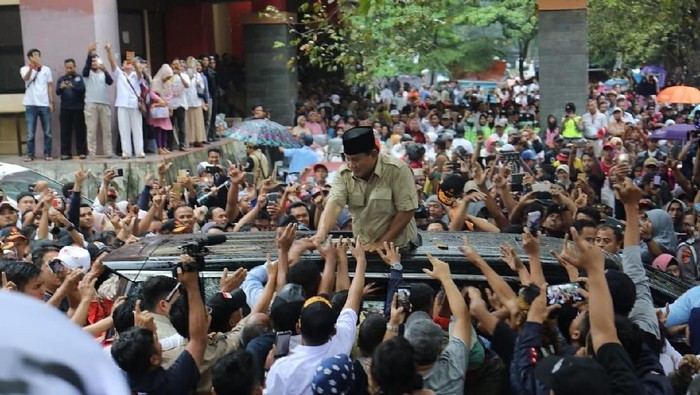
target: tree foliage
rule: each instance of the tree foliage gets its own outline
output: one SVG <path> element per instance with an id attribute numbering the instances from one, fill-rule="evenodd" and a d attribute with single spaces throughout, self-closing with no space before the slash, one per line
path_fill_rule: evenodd
<path id="1" fill-rule="evenodd" d="M 588 29 L 589 48 L 592 61 L 603 66 L 612 66 L 618 54 L 622 55 L 625 64 L 634 66 L 643 64 L 662 63 L 668 67 L 681 66 L 690 66 L 697 69 L 697 58 L 696 54 L 700 40 L 700 0 L 637 0 L 633 1 L 613 0 L 589 0 Z M 697 70 L 690 73 L 696 74 Z"/>
<path id="2" fill-rule="evenodd" d="M 296 35 L 290 44 L 299 48 L 297 58 L 290 60 L 290 66 L 302 58 L 311 65 L 331 72 L 342 70 L 347 83 L 361 82 L 366 83 L 379 78 L 403 74 L 418 74 L 424 69 L 444 73 L 457 69 L 464 71 L 481 71 L 490 65 L 494 56 L 502 54 L 498 47 L 498 38 L 486 35 L 482 29 L 474 29 L 467 17 L 473 6 L 461 0 L 360 0 L 313 0 L 300 6 L 300 23 L 289 23 L 291 31 Z M 276 9 L 269 7 L 266 11 L 268 16 L 283 16 Z"/>

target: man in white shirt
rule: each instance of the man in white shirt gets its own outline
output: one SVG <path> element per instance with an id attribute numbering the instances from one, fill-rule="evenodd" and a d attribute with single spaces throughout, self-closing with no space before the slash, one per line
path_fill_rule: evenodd
<path id="1" fill-rule="evenodd" d="M 125 60 L 119 69 L 111 49 L 111 44 L 107 43 L 105 46 L 112 70 L 115 74 L 117 89 L 117 94 L 115 104 L 117 108 L 118 126 L 121 143 L 122 153 L 122 159 L 126 160 L 133 156 L 134 150 L 139 158 L 145 158 L 143 143 L 143 118 L 141 112 L 139 111 L 140 85 L 139 65 L 133 63 L 129 60 Z M 133 151 L 132 148 L 132 139 L 133 141 Z"/>
<path id="2" fill-rule="evenodd" d="M 46 160 L 52 160 L 51 151 L 52 144 L 51 115 L 54 107 L 53 94 L 53 83 L 52 74 L 50 68 L 41 65 L 41 52 L 37 49 L 30 49 L 27 54 L 29 64 L 24 66 L 20 69 L 20 75 L 25 82 L 25 93 L 23 101 L 25 108 L 25 115 L 27 134 L 27 155 L 24 160 L 33 162 L 35 153 L 35 135 L 37 118 L 39 118 L 44 134 L 44 155 Z"/>
<path id="3" fill-rule="evenodd" d="M 606 115 L 598 111 L 597 104 L 595 100 L 589 100 L 587 106 L 588 111 L 582 116 L 582 118 L 585 130 L 585 137 L 589 139 L 596 139 L 598 135 L 598 131 L 602 128 L 607 128 L 608 122 Z"/>
<path id="4" fill-rule="evenodd" d="M 104 154 L 108 157 L 112 157 L 111 105 L 108 94 L 108 86 L 113 85 L 113 80 L 103 62 L 96 53 L 96 43 L 89 44 L 88 51 L 87 60 L 82 72 L 86 87 L 84 112 L 87 131 L 87 145 L 89 157 L 93 158 L 96 154 L 96 141 L 98 124 L 102 131 Z"/>
<path id="5" fill-rule="evenodd" d="M 302 338 L 302 344 L 296 347 L 289 355 L 276 360 L 269 370 L 266 380 L 265 394 L 305 395 L 312 393 L 311 385 L 317 368 L 324 359 L 343 353 L 348 355 L 351 351 L 355 340 L 358 313 L 360 308 L 365 280 L 366 258 L 361 244 L 358 240 L 356 247 L 351 250 L 357 262 L 355 276 L 351 284 L 345 306 L 336 320 L 330 302 L 321 296 L 317 296 L 307 299 L 302 310 L 299 322 L 299 328 Z"/>

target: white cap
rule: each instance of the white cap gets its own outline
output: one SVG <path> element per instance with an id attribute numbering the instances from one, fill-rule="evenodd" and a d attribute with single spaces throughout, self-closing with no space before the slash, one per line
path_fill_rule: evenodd
<path id="1" fill-rule="evenodd" d="M 71 269 L 82 268 L 85 273 L 90 269 L 90 257 L 89 252 L 85 249 L 80 247 L 74 246 L 66 246 L 61 249 L 57 257 L 67 268 Z"/>
<path id="2" fill-rule="evenodd" d="M 390 115 L 392 116 L 396 115 L 396 116 L 400 115 L 400 112 L 396 109 L 394 109 L 390 111 Z"/>
<path id="3" fill-rule="evenodd" d="M 498 126 L 505 127 L 508 123 L 507 119 L 503 118 L 501 118 L 496 122 L 495 126 Z"/>
<path id="4" fill-rule="evenodd" d="M 564 164 L 560 164 L 556 169 L 557 173 L 560 170 L 562 170 L 569 174 L 570 170 L 568 165 Z"/>
<path id="5" fill-rule="evenodd" d="M 335 104 L 340 104 L 340 96 L 336 94 L 332 94 L 330 97 L 331 102 Z"/>

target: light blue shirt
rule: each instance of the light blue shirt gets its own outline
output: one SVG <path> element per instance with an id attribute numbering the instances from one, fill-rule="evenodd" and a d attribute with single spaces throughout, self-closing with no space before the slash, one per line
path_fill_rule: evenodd
<path id="1" fill-rule="evenodd" d="M 684 293 L 673 303 L 669 305 L 669 313 L 667 317 L 666 326 L 667 328 L 688 323 L 690 313 L 693 308 L 700 307 L 700 286 L 695 286 Z"/>
<path id="2" fill-rule="evenodd" d="M 319 157 L 312 148 L 308 146 L 304 146 L 303 148 L 293 149 L 284 149 L 284 157 L 290 157 L 291 161 L 289 167 L 289 173 L 301 173 L 307 167 L 315 164 L 319 162 Z"/>
<path id="3" fill-rule="evenodd" d="M 255 267 L 249 270 L 245 279 L 241 286 L 241 288 L 245 293 L 248 306 L 254 307 L 260 298 L 264 290 L 264 285 L 267 281 L 267 271 L 264 264 Z"/>

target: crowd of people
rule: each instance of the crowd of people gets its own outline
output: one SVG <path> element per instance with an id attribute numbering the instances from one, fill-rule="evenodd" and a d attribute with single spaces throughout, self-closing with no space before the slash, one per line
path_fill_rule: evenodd
<path id="1" fill-rule="evenodd" d="M 221 131 L 217 128 L 217 111 L 221 88 L 217 81 L 215 56 L 188 57 L 184 59 L 174 58 L 170 64 L 163 64 L 153 76 L 146 60 L 128 52 L 120 65 L 109 43 L 104 45 L 106 60 L 99 56 L 96 43 L 89 43 L 83 68 L 79 70 L 75 59 L 69 58 L 64 61 L 65 74 L 59 77 L 54 84 L 51 68 L 42 64 L 40 50 L 32 49 L 27 53 L 28 63 L 20 69 L 20 74 L 25 83 L 24 105 L 27 131 L 27 154 L 24 161 L 33 161 L 35 157 L 35 133 L 39 119 L 44 135 L 44 160 L 53 160 L 51 151 L 53 135 L 51 125 L 55 97 L 60 97 L 60 120 L 61 160 L 94 158 L 98 154 L 97 139 L 101 131 L 103 146 L 100 150 L 105 157 L 112 158 L 117 152 L 124 160 L 132 157 L 144 158 L 146 153 L 165 155 L 176 149 L 184 151 L 191 146 L 200 147 L 220 138 Z M 118 133 L 117 145 L 112 147 L 112 104 L 116 109 Z M 116 88 L 116 98 L 112 102 L 109 90 L 113 84 Z"/>
<path id="2" fill-rule="evenodd" d="M 656 101 L 652 82 L 634 91 L 592 89 L 585 113 L 566 103 L 563 120 L 549 115 L 546 125 L 538 125 L 539 88 L 536 80 L 505 85 L 491 93 L 477 87 L 410 87 L 393 79 L 373 98 L 321 82 L 303 87 L 296 118 L 290 128 L 304 147 L 278 150 L 289 161 L 283 176 L 263 147 L 248 144 L 245 165 L 228 164 L 217 148 L 209 148 L 207 158 L 194 169 L 172 169 L 170 163 L 160 163 L 135 200 L 118 194 L 112 183 L 122 169 L 107 169 L 92 205 L 80 194 L 89 173 L 81 168 L 61 192 L 39 182 L 32 191 L 0 201 L 4 259 L 0 264 L 4 289 L 40 299 L 94 337 L 121 372 L 133 393 L 166 394 L 485 394 L 700 394 L 699 333 L 700 287 L 692 287 L 671 305 L 654 307 L 647 265 L 694 285 L 700 282 L 697 223 L 700 179 L 698 137 L 692 132 L 685 141 L 658 141 L 652 131 L 672 123 L 692 123 L 700 118 L 692 109 Z M 137 301 L 116 296 L 116 277 L 102 263 L 114 249 L 156 235 L 275 231 L 275 255 L 262 265 L 223 273 L 218 292 L 204 297 L 192 257 L 182 257 L 176 277 L 154 276 L 142 282 Z M 404 280 L 402 260 L 420 252 L 420 230 L 464 232 L 464 264 L 478 267 L 489 285 L 485 291 L 453 281 L 449 264 L 430 256 L 425 281 Z M 515 245 L 501 245 L 502 259 L 520 279 L 515 288 L 489 266 L 469 240 L 469 232 L 520 233 L 526 260 L 521 261 Z M 541 237 L 563 238 L 564 248 L 554 254 L 573 284 L 550 290 L 541 263 Z M 377 253 L 386 264 L 390 279 L 383 295 L 365 281 L 367 254 Z M 156 72 L 149 94 L 160 104 L 159 83 L 173 80 L 179 61 Z M 142 76 L 138 61 L 117 66 L 107 49 L 115 80 L 123 75 Z M 332 230 L 353 230 L 354 240 L 328 238 Z M 187 125 L 188 109 L 178 107 L 177 123 Z M 317 253 L 324 266 L 303 257 Z M 317 232 L 312 238 L 296 235 L 304 230 Z M 377 308 L 376 299 L 384 299 L 384 309 Z M 135 106 L 128 117 L 140 117 Z M 346 163 L 335 171 L 334 161 Z"/>

